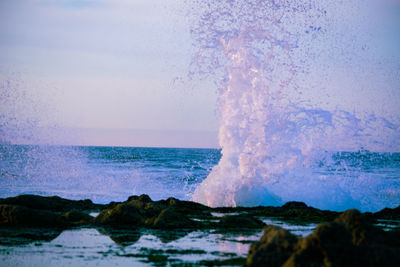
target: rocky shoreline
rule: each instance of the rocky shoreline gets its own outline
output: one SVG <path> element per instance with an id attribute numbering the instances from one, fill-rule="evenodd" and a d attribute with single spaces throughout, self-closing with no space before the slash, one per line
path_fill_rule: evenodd
<path id="1" fill-rule="evenodd" d="M 264 228 L 264 233 L 260 240 L 251 245 L 247 259 L 232 256 L 231 261 L 219 262 L 199 262 L 198 265 L 294 266 L 400 266 L 400 228 L 394 228 L 390 231 L 385 231 L 376 226 L 380 220 L 400 220 L 400 207 L 393 209 L 387 208 L 375 213 L 361 213 L 355 209 L 341 213 L 313 208 L 301 202 L 289 202 L 281 207 L 229 207 L 211 208 L 198 203 L 170 198 L 166 200 L 153 201 L 146 195 L 132 196 L 123 202 L 112 202 L 106 205 L 94 203 L 90 200 L 71 200 L 58 197 L 45 197 L 34 195 L 21 195 L 0 200 L 0 245 L 9 246 L 34 242 L 38 240 L 46 241 L 54 239 L 64 230 L 76 228 L 94 228 L 107 235 L 117 243 L 128 245 L 138 240 L 143 229 L 162 230 L 161 239 L 177 239 L 192 231 L 218 231 L 222 233 L 247 231 L 260 231 Z M 304 237 L 298 237 L 279 227 L 267 225 L 263 222 L 263 218 L 273 218 L 295 224 L 314 223 L 319 224 L 311 235 Z M 157 257 L 149 263 L 157 262 Z"/>

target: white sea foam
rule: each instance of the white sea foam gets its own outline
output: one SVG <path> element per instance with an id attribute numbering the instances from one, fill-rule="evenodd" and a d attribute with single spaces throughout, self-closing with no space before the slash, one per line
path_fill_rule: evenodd
<path id="1" fill-rule="evenodd" d="M 222 150 L 222 157 L 219 163 L 193 194 L 192 200 L 212 206 L 236 206 L 279 205 L 292 200 L 303 201 L 316 207 L 337 210 L 352 208 L 371 210 L 400 204 L 400 193 L 398 181 L 392 184 L 373 173 L 367 173 L 354 168 L 341 172 L 316 167 L 316 163 L 324 157 L 326 151 L 356 151 L 362 148 L 381 150 L 389 150 L 399 146 L 399 126 L 385 119 L 369 115 L 361 118 L 345 110 L 324 110 L 304 101 L 300 94 L 308 89 L 299 87 L 299 79 L 304 78 L 318 52 L 314 49 L 320 35 L 326 35 L 329 22 L 326 15 L 333 3 L 314 1 L 226 1 L 197 3 L 193 18 L 192 34 L 198 46 L 198 53 L 194 56 L 192 73 L 211 74 L 220 88 L 218 106 L 220 115 L 219 140 Z"/>

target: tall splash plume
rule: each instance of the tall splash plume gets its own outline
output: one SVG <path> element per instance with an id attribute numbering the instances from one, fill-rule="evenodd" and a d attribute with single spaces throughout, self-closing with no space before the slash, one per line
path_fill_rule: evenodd
<path id="1" fill-rule="evenodd" d="M 193 24 L 192 34 L 199 49 L 192 66 L 194 73 L 206 74 L 214 77 L 219 88 L 219 100 L 218 105 L 220 117 L 219 140 L 223 155 L 219 163 L 197 189 L 193 195 L 193 200 L 212 206 L 235 206 L 280 205 L 286 201 L 298 200 L 317 207 L 338 210 L 347 208 L 374 209 L 392 204 L 390 199 L 388 203 L 379 198 L 374 200 L 368 199 L 375 194 L 374 189 L 377 185 L 372 177 L 358 176 L 354 174 L 328 177 L 324 175 L 317 175 L 311 170 L 317 165 L 318 159 L 326 158 L 325 151 L 357 150 L 366 145 L 369 127 L 354 115 L 345 111 L 329 111 L 303 104 L 298 80 L 307 70 L 318 51 L 311 51 L 313 42 L 318 42 L 319 35 L 323 35 L 327 3 L 322 6 L 316 1 L 234 1 L 224 0 L 217 3 L 213 1 L 198 2 L 193 12 L 198 21 Z M 387 140 L 398 141 L 398 126 L 391 125 L 392 129 Z M 398 188 L 395 188 L 394 196 L 398 195 Z"/>

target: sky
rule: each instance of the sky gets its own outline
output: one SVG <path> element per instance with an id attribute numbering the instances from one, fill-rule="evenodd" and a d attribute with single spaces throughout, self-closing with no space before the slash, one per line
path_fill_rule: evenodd
<path id="1" fill-rule="evenodd" d="M 190 81 L 185 79 L 193 50 L 189 21 L 184 12 L 184 0 L 98 0 L 0 0 L 0 81 L 1 95 L 0 119 L 19 130 L 34 125 L 41 142 L 64 144 L 196 147 L 217 147 L 218 116 L 216 112 L 217 90 L 211 81 Z M 315 49 L 320 50 L 319 58 L 300 85 L 308 88 L 303 96 L 326 108 L 343 108 L 360 112 L 367 111 L 382 116 L 400 115 L 400 0 L 370 0 L 358 1 L 359 5 L 351 5 L 349 1 L 342 1 L 332 12 L 331 33 L 315 43 Z M 21 136 L 11 141 L 18 143 L 27 141 Z"/>
<path id="2" fill-rule="evenodd" d="M 0 0 L 0 74 L 3 82 L 10 80 L 12 90 L 25 92 L 25 98 L 21 92 L 10 100 L 9 106 L 23 103 L 23 108 L 8 107 L 8 112 L 12 109 L 20 124 L 29 119 L 35 119 L 39 127 L 51 127 L 57 124 L 57 133 L 64 129 L 64 140 L 53 135 L 54 142 L 101 145 L 148 145 L 153 141 L 153 146 L 188 146 L 217 147 L 216 89 L 205 81 L 194 83 L 181 81 L 181 77 L 185 76 L 191 53 L 191 43 L 188 26 L 182 13 L 181 1 L 149 1 L 145 0 L 125 1 L 70 1 Z M 152 131 L 159 138 L 146 140 L 139 132 L 136 137 L 134 129 Z M 130 142 L 125 136 L 125 129 L 130 129 L 132 136 Z M 193 142 L 201 132 L 206 138 L 200 142 Z M 66 133 L 73 133 L 70 138 L 66 138 Z M 109 134 L 105 136 L 104 129 L 108 129 Z M 98 135 L 94 129 L 98 129 Z"/>
<path id="3" fill-rule="evenodd" d="M 314 63 L 303 84 L 308 99 L 319 97 L 314 101 L 327 102 L 321 106 L 330 109 L 337 107 L 351 112 L 355 111 L 359 113 L 366 112 L 373 113 L 379 116 L 388 117 L 400 115 L 400 55 L 400 0 L 353 0 L 351 1 L 339 1 L 328 13 L 328 23 L 327 34 L 322 35 L 314 44 L 314 49 L 319 51 L 319 57 Z"/>

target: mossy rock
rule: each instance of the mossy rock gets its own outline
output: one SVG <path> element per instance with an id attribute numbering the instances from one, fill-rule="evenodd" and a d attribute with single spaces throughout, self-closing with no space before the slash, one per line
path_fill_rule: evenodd
<path id="1" fill-rule="evenodd" d="M 12 197 L 4 199 L 0 199 L 0 204 L 6 204 L 23 206 L 29 208 L 40 210 L 45 210 L 59 212 L 66 212 L 73 209 L 78 210 L 94 210 L 103 208 L 104 205 L 94 204 L 90 199 L 76 201 L 62 198 L 57 196 L 47 197 L 25 194 L 27 195 L 20 195 L 16 197 Z"/>
<path id="2" fill-rule="evenodd" d="M 66 221 L 73 225 L 79 226 L 80 225 L 89 225 L 93 222 L 94 218 L 86 213 L 78 210 L 71 210 L 61 215 Z"/>
<path id="3" fill-rule="evenodd" d="M 214 224 L 217 228 L 238 229 L 242 229 L 257 228 L 261 229 L 266 225 L 261 221 L 253 217 L 246 215 L 226 215 L 221 218 L 218 223 Z"/>
<path id="4" fill-rule="evenodd" d="M 25 207 L 17 205 L 12 205 L 2 204 L 0 207 L 0 226 L 12 226 L 10 227 L 19 226 L 44 227 L 66 227 L 68 224 L 66 220 L 59 215 L 53 212 L 42 210 L 38 210 Z"/>
<path id="5" fill-rule="evenodd" d="M 313 233 L 306 237 L 300 238 L 295 242 L 296 239 L 284 230 L 277 227 L 267 227 L 261 240 L 251 246 L 247 262 L 247 266 L 356 266 L 400 266 L 400 233 L 394 232 L 386 232 L 374 227 L 365 215 L 356 210 L 349 210 L 342 213 L 338 218 L 333 221 L 323 223 L 317 226 Z"/>
<path id="6" fill-rule="evenodd" d="M 141 215 L 140 210 L 136 206 L 125 203 L 123 203 L 115 206 L 114 208 L 101 211 L 99 215 L 95 218 L 94 223 L 98 225 L 102 225 L 118 227 L 124 227 L 141 226 L 143 223 L 145 218 Z"/>
<path id="7" fill-rule="evenodd" d="M 160 212 L 158 217 L 154 220 L 153 224 L 153 228 L 166 229 L 184 229 L 195 228 L 199 227 L 198 223 L 188 218 L 184 215 L 175 211 L 174 209 L 168 208 Z"/>

